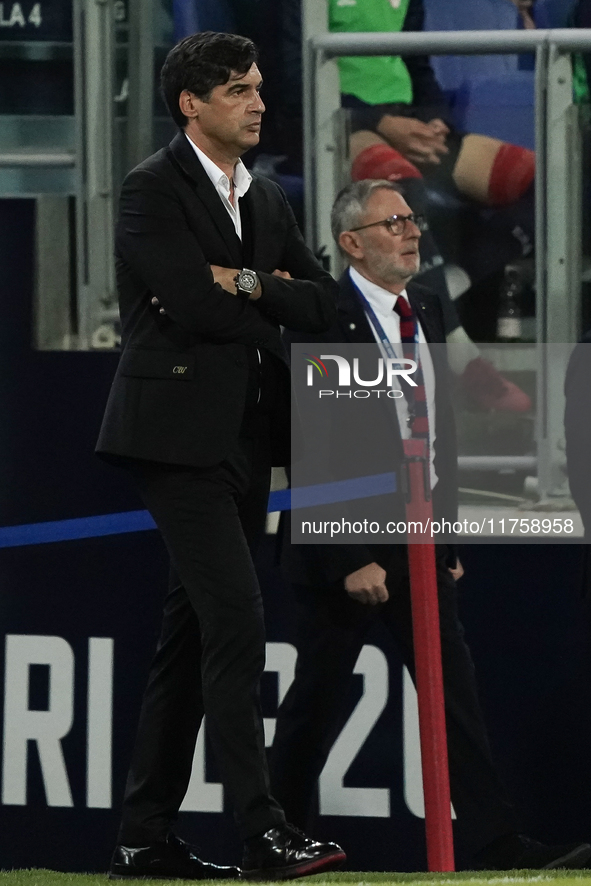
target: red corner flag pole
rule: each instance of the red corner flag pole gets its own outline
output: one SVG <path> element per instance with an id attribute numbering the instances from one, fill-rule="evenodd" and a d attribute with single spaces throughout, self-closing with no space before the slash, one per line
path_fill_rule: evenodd
<path id="1" fill-rule="evenodd" d="M 413 627 L 414 651 L 418 702 L 426 829 L 428 867 L 430 871 L 455 871 L 444 702 L 439 615 L 434 543 L 423 534 L 408 531 L 408 549 Z M 420 521 L 425 527 L 432 516 L 432 504 L 430 496 L 429 467 L 426 442 L 420 439 L 404 440 L 405 464 L 408 482 L 406 512 L 407 522 Z"/>

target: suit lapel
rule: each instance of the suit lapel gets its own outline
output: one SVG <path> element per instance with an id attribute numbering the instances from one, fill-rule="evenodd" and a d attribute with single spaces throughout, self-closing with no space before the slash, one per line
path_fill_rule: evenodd
<path id="1" fill-rule="evenodd" d="M 339 318 L 345 342 L 375 342 L 374 336 L 348 271 L 346 271 L 340 279 Z M 433 322 L 432 312 L 430 306 L 421 293 L 416 291 L 411 284 L 407 289 L 409 299 L 423 330 L 427 342 L 442 341 L 441 334 L 438 324 Z"/>
<path id="2" fill-rule="evenodd" d="M 378 346 L 359 297 L 347 270 L 340 279 L 339 287 L 338 313 L 340 329 L 340 340 L 349 343 L 364 343 L 376 345 L 376 356 L 379 356 Z M 393 427 L 396 441 L 401 441 L 399 421 L 394 400 L 381 398 L 380 402 L 387 417 L 388 427 Z"/>
<path id="3" fill-rule="evenodd" d="M 344 342 L 355 343 L 375 343 L 375 339 L 348 271 L 346 271 L 340 279 L 340 288 L 338 304 L 338 315 Z"/>
<path id="4" fill-rule="evenodd" d="M 340 286 L 338 310 L 341 340 L 347 342 L 374 343 L 375 339 L 348 271 L 345 271 L 339 282 Z M 445 343 L 445 333 L 430 300 L 437 297 L 431 294 L 426 295 L 411 284 L 406 288 L 410 302 L 418 318 L 428 343 Z M 445 378 L 447 374 L 447 364 L 441 346 L 429 348 L 437 378 Z M 437 409 L 441 411 L 440 386 L 436 384 Z M 393 426 L 399 431 L 399 425 L 397 415 Z M 390 406 L 394 401 L 388 400 L 386 405 Z"/>
<path id="5" fill-rule="evenodd" d="M 212 219 L 227 247 L 234 266 L 239 268 L 243 266 L 241 241 L 237 234 L 232 221 L 220 198 L 213 184 L 207 175 L 186 136 L 183 132 L 179 132 L 170 144 L 169 148 L 176 163 L 181 169 L 184 176 L 189 178 L 195 190 L 196 195 L 202 203 Z"/>
<path id="6" fill-rule="evenodd" d="M 242 227 L 242 246 L 243 266 L 250 268 L 255 268 L 259 265 L 255 259 L 255 251 L 257 240 L 255 226 L 255 220 L 260 216 L 255 210 L 254 203 L 255 199 L 253 191 L 256 186 L 254 179 L 247 192 L 239 201 L 239 209 L 241 217 Z"/>
<path id="7" fill-rule="evenodd" d="M 429 307 L 424 298 L 415 290 L 410 285 L 407 289 L 409 300 L 425 335 L 426 341 L 430 343 L 433 342 L 441 341 L 440 335 L 438 335 L 437 328 L 433 321 Z"/>

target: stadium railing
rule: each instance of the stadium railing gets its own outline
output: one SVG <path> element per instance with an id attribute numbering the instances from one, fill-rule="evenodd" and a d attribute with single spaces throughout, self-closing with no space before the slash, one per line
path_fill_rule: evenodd
<path id="1" fill-rule="evenodd" d="M 578 106 L 573 102 L 571 53 L 591 51 L 591 29 L 560 29 L 521 31 L 477 31 L 394 33 L 328 33 L 327 3 L 308 0 L 303 8 L 305 205 L 308 243 L 327 258 L 332 273 L 338 275 L 343 266 L 330 232 L 330 210 L 336 194 L 348 179 L 346 118 L 341 110 L 337 61 L 340 56 L 429 54 L 427 55 L 535 52 L 536 240 L 536 341 L 541 342 L 576 342 L 580 335 L 582 260 L 582 148 Z M 540 348 L 537 369 L 537 477 L 539 498 L 565 496 L 563 408 L 562 386 L 566 367 L 547 364 L 547 349 Z M 507 455 L 505 465 L 510 470 L 515 459 Z M 498 470 L 498 460 L 489 467 Z"/>

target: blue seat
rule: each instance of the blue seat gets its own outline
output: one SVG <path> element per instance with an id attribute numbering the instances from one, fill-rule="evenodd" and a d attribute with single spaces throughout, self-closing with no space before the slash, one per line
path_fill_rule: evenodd
<path id="1" fill-rule="evenodd" d="M 534 76 L 531 56 L 509 55 L 480 55 L 476 56 L 433 56 L 431 60 L 436 75 L 449 100 L 456 126 L 461 130 L 487 135 L 531 148 L 534 142 Z M 509 0 L 472 0 L 468 3 L 460 3 L 456 0 L 425 0 L 425 30 L 513 30 L 519 27 L 520 19 L 515 5 Z M 545 8 L 555 0 L 542 0 Z"/>
<path id="2" fill-rule="evenodd" d="M 179 40 L 198 31 L 207 31 L 236 32 L 236 24 L 233 11 L 228 0 L 173 0 L 173 8 L 175 40 Z"/>
<path id="3" fill-rule="evenodd" d="M 519 17 L 516 7 L 510 0 L 472 0 L 468 3 L 458 3 L 458 0 L 425 0 L 425 30 L 513 30 L 518 27 Z M 468 80 L 503 76 L 518 69 L 518 55 L 476 55 L 474 56 L 433 56 L 431 60 L 438 80 L 444 90 L 454 92 Z"/>
<path id="4" fill-rule="evenodd" d="M 465 132 L 482 134 L 534 150 L 535 136 L 534 85 L 528 71 L 516 71 L 500 79 L 479 78 L 470 83 L 466 83 L 456 96 L 454 114 L 458 127 Z"/>

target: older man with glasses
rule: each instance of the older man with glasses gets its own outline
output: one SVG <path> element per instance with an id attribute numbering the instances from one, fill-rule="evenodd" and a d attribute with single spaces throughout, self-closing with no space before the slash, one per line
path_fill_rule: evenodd
<path id="1" fill-rule="evenodd" d="M 293 823 L 303 828 L 311 812 L 317 781 L 340 728 L 350 681 L 356 662 L 371 626 L 380 619 L 397 645 L 405 664 L 414 676 L 412 625 L 407 549 L 405 544 L 290 544 L 287 531 L 282 558 L 297 601 L 297 664 L 295 678 L 279 710 L 271 761 L 272 790 Z M 337 319 L 327 334 L 291 336 L 290 340 L 376 344 L 383 350 L 403 347 L 408 340 L 420 345 L 424 394 L 414 411 L 398 398 L 396 412 L 385 410 L 381 426 L 372 425 L 371 438 L 387 437 L 391 442 L 393 461 L 402 451 L 403 436 L 427 436 L 432 454 L 430 477 L 435 513 L 453 509 L 456 496 L 456 454 L 443 348 L 428 349 L 427 343 L 445 343 L 443 315 L 437 294 L 411 281 L 419 268 L 419 242 L 423 220 L 413 214 L 396 185 L 386 180 L 363 180 L 350 185 L 337 197 L 332 214 L 333 235 L 349 265 L 341 279 Z M 512 805 L 495 769 L 479 704 L 472 660 L 458 615 L 456 581 L 463 572 L 448 546 L 436 545 L 436 557 L 451 789 L 458 827 L 475 867 L 491 869 L 582 867 L 591 855 L 589 844 L 547 846 L 522 835 Z M 347 442 L 355 458 L 356 430 Z"/>

